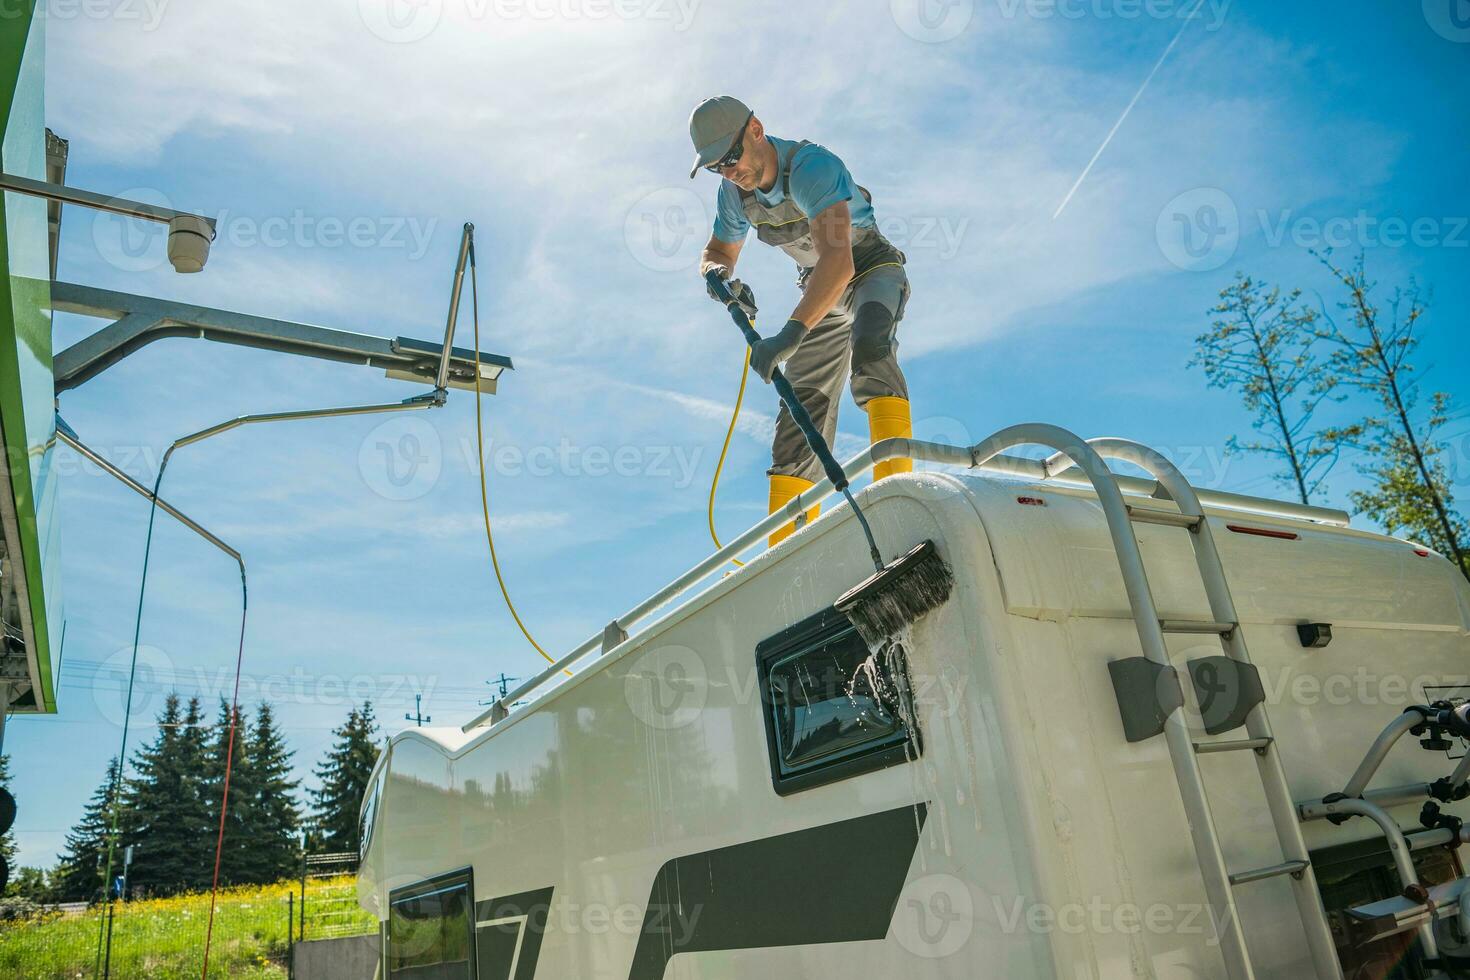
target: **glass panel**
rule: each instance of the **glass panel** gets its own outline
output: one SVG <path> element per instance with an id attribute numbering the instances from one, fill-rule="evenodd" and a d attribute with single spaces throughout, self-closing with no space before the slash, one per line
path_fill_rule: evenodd
<path id="1" fill-rule="evenodd" d="M 50 256 L 47 202 L 35 196 L 4 193 L 3 244 L 6 277 L 0 294 L 0 402 L 18 534 L 14 569 L 26 584 L 38 675 L 31 678 L 35 686 L 22 703 L 44 711 L 54 711 L 54 670 L 58 659 L 62 612 L 57 515 L 57 474 L 53 471 L 55 395 L 53 382 L 50 298 Z M 27 4 L 0 17 L 0 43 L 6 47 L 6 71 L 18 59 L 13 90 L 3 91 L 10 78 L 0 79 L 0 98 L 7 98 L 0 166 L 9 173 L 42 180 L 46 178 L 46 141 L 44 120 L 45 18 L 39 8 L 33 17 Z"/>
<path id="2" fill-rule="evenodd" d="M 366 791 L 364 804 L 360 813 L 358 832 L 359 850 L 359 859 L 365 859 L 372 837 L 381 796 L 386 765 Z"/>
<path id="3" fill-rule="evenodd" d="M 771 661 L 768 666 L 768 686 L 778 745 L 778 757 L 783 775 L 843 759 L 872 749 L 902 743 L 907 737 L 901 717 L 898 690 L 891 677 L 887 658 L 872 654 L 854 630 L 849 629 L 814 646 Z"/>
<path id="4" fill-rule="evenodd" d="M 471 980 L 472 906 L 468 882 L 457 884 L 424 894 L 395 900 L 391 903 L 388 927 L 388 976 L 395 980 Z"/>

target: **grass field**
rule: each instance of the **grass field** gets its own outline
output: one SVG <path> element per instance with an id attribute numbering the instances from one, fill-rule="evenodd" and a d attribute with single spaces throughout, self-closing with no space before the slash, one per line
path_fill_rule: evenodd
<path id="1" fill-rule="evenodd" d="M 115 978 L 167 980 L 201 977 L 209 900 L 208 893 L 118 904 L 114 917 L 110 974 Z M 287 896 L 296 887 L 292 882 L 263 887 L 255 886 L 222 891 L 216 911 L 209 977 L 282 980 L 286 975 L 287 929 Z M 93 977 L 101 914 L 95 909 L 82 916 L 56 917 L 25 923 L 0 923 L 0 977 L 22 977 L 32 980 Z M 341 931 L 364 933 L 376 930 L 372 916 L 358 908 L 351 923 L 337 923 Z M 327 887 L 339 893 L 352 883 L 351 878 L 312 884 L 311 892 Z M 308 936 L 314 935 L 310 912 L 307 925 Z"/>

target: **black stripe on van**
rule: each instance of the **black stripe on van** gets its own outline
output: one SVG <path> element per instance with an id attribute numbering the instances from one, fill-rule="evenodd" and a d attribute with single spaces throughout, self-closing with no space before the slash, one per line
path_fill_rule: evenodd
<path id="1" fill-rule="evenodd" d="M 886 936 L 927 815 L 927 804 L 919 804 L 673 859 L 661 868 L 655 878 L 629 976 L 630 980 L 662 980 L 670 958 L 681 953 L 878 940 Z"/>
<path id="2" fill-rule="evenodd" d="M 548 888 L 477 902 L 475 906 L 475 937 L 478 980 L 533 980 L 552 900 L 553 888 Z"/>

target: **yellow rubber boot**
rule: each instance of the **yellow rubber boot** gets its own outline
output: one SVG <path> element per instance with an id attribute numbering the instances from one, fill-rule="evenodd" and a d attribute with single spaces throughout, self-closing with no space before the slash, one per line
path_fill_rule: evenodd
<path id="1" fill-rule="evenodd" d="M 865 406 L 869 418 L 870 441 L 875 444 L 882 440 L 897 437 L 912 438 L 911 410 L 908 399 L 893 396 L 873 397 Z M 878 463 L 873 469 L 873 478 L 875 482 L 895 473 L 907 473 L 912 471 L 912 461 L 907 458 L 895 458 Z"/>
<path id="2" fill-rule="evenodd" d="M 770 477 L 769 504 L 768 513 L 774 513 L 783 508 L 793 499 L 815 484 L 802 478 L 787 475 L 773 474 Z M 794 522 L 778 529 L 769 536 L 769 545 L 773 547 L 797 530 Z M 806 512 L 805 522 L 809 523 L 817 518 L 820 510 L 819 504 Z"/>

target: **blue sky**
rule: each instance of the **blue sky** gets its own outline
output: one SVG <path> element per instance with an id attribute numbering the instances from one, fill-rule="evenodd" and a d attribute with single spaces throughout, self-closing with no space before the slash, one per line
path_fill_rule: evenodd
<path id="1" fill-rule="evenodd" d="M 821 141 L 846 159 L 909 260 L 913 294 L 901 335 L 920 436 L 973 442 L 1012 422 L 1040 420 L 1159 445 L 1202 486 L 1274 494 L 1265 463 L 1223 455 L 1227 438 L 1249 428 L 1239 402 L 1185 367 L 1219 290 L 1238 269 L 1311 292 L 1331 285 L 1306 248 L 1334 233 L 1342 254 L 1362 249 L 1386 289 L 1413 276 L 1436 290 L 1417 363 L 1427 386 L 1456 396 L 1452 462 L 1461 494 L 1470 497 L 1469 234 L 1465 174 L 1470 171 L 1470 10 L 1464 0 L 1311 5 L 1191 0 L 905 0 L 839 5 L 683 0 L 212 0 L 207 5 L 141 0 L 92 8 L 53 1 L 48 29 L 48 124 L 71 142 L 70 184 L 217 215 L 222 233 L 203 275 L 173 275 L 157 235 L 69 208 L 63 222 L 61 279 L 389 336 L 440 337 L 460 224 L 478 225 L 484 346 L 517 361 L 486 408 L 497 544 L 519 607 L 544 647 L 564 652 L 709 552 L 704 501 L 740 372 L 741 340 L 699 285 L 694 264 L 713 212 L 714 178 L 688 181 L 687 112 L 700 97 L 727 91 L 745 98 L 775 135 Z M 479 512 L 472 396 L 459 392 L 432 414 L 257 426 L 179 451 L 164 494 L 244 552 L 252 578 L 244 696 L 275 702 L 305 777 L 352 698 L 372 697 L 392 729 L 420 692 L 436 724 L 466 721 L 498 672 L 525 677 L 542 663 L 515 630 L 491 578 Z M 139 499 L 67 454 L 62 503 L 67 637 L 58 717 L 17 720 L 9 730 L 23 863 L 50 863 L 118 745 L 117 665 L 127 661 L 147 511 Z M 239 414 L 402 399 L 418 390 L 365 369 L 172 339 L 151 346 L 61 399 L 61 413 L 83 438 L 146 483 L 173 438 Z M 168 685 L 212 699 L 228 689 L 240 592 L 233 564 L 172 522 L 159 522 L 143 631 L 145 678 L 136 746 Z M 718 522 L 728 537 L 762 516 L 774 394 L 754 385 L 722 481 Z M 749 245 L 741 265 L 768 317 L 781 318 L 797 297 L 787 259 Z M 865 443 L 865 419 L 848 401 L 841 421 L 839 456 Z M 101 324 L 58 316 L 57 350 Z M 1347 464 L 1330 481 L 1329 502 L 1343 506 L 1358 479 Z M 1068 194 L 1131 101 L 1133 106 L 1074 193 Z"/>

